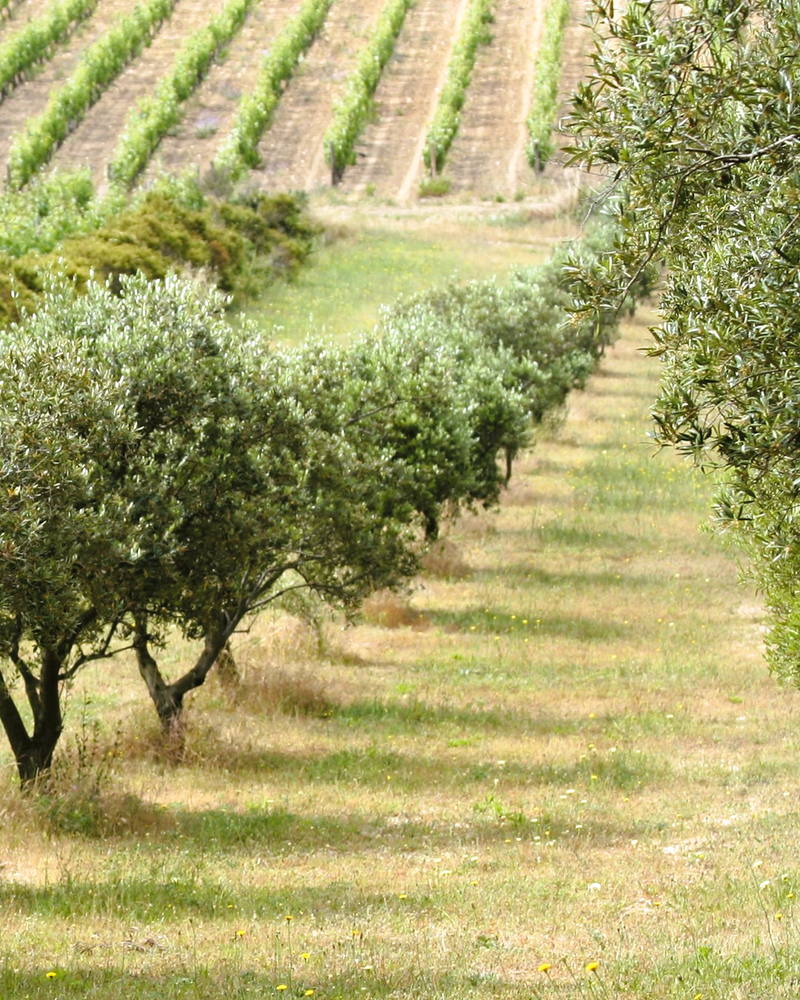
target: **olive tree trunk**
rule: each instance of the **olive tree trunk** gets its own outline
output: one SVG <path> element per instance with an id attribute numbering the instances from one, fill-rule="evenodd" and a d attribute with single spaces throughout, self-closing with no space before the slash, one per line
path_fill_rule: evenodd
<path id="1" fill-rule="evenodd" d="M 60 675 L 62 660 L 55 650 L 44 647 L 41 651 L 41 675 L 37 679 L 25 664 L 17 665 L 24 680 L 26 694 L 33 718 L 33 732 L 29 733 L 27 728 L 6 684 L 4 677 L 0 673 L 0 719 L 14 756 L 22 789 L 28 787 L 51 768 L 55 749 L 63 730 L 63 722 L 59 694 Z"/>

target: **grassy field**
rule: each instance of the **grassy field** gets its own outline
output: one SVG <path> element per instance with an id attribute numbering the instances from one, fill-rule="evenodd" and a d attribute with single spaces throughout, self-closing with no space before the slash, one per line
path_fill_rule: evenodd
<path id="1" fill-rule="evenodd" d="M 274 285 L 267 300 L 254 300 L 241 312 L 261 326 L 271 340 L 281 343 L 298 341 L 310 334 L 340 339 L 371 329 L 378 319 L 380 305 L 447 280 L 502 279 L 512 266 L 535 265 L 548 257 L 555 243 L 573 235 L 576 229 L 565 212 L 536 217 L 536 207 L 486 203 L 478 213 L 474 205 L 453 205 L 409 213 L 379 203 L 341 206 L 325 196 L 312 205 L 312 214 L 328 233 L 309 263 L 291 283 Z M 543 189 L 546 197 L 564 197 L 558 190 Z"/>
<path id="2" fill-rule="evenodd" d="M 643 355 L 647 316 L 631 322 L 586 391 L 575 395 L 563 423 L 523 457 L 499 510 L 463 516 L 432 555 L 426 573 L 408 596 L 376 595 L 356 629 L 329 622 L 319 637 L 293 618 L 264 617 L 236 645 L 243 686 L 232 692 L 215 679 L 193 697 L 187 751 L 179 762 L 159 759 L 155 720 L 132 662 L 87 671 L 71 693 L 59 797 L 20 801 L 7 755 L 3 757 L 0 868 L 0 996 L 4 998 L 147 998 L 448 998 L 768 998 L 797 996 L 800 979 L 797 806 L 798 692 L 778 689 L 763 666 L 758 598 L 738 585 L 735 558 L 702 530 L 710 486 L 667 453 L 656 454 L 646 437 L 658 366 Z"/>

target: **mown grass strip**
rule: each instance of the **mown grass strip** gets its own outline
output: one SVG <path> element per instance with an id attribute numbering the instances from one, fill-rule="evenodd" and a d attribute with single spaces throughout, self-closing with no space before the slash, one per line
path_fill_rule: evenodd
<path id="1" fill-rule="evenodd" d="M 491 35 L 487 26 L 493 19 L 492 0 L 471 0 L 449 62 L 446 81 L 438 102 L 434 117 L 427 134 L 427 141 L 423 156 L 426 167 L 433 172 L 441 171 L 448 151 L 458 130 L 460 122 L 460 113 L 464 103 L 479 45 L 491 43 Z"/>
<path id="2" fill-rule="evenodd" d="M 562 60 L 564 36 L 570 13 L 569 0 L 551 0 L 545 18 L 544 32 L 536 66 L 534 90 L 531 108 L 526 123 L 530 137 L 526 150 L 527 161 L 535 170 L 540 170 L 555 150 L 552 134 L 557 106 Z"/>
<path id="3" fill-rule="evenodd" d="M 413 0 L 391 0 L 383 9 L 368 43 L 361 51 L 356 69 L 349 76 L 343 98 L 334 107 L 333 122 L 324 139 L 326 162 L 331 166 L 335 179 L 341 178 L 346 167 L 355 162 L 354 146 L 372 112 L 372 98 L 379 82 L 383 69 L 393 53 L 395 43 Z"/>
<path id="4" fill-rule="evenodd" d="M 259 157 L 257 147 L 262 135 L 269 125 L 275 108 L 280 100 L 283 85 L 292 75 L 300 57 L 316 38 L 323 25 L 333 0 L 306 0 L 299 13 L 288 22 L 271 47 L 265 59 L 254 91 L 241 100 L 236 120 L 232 131 L 220 149 L 214 162 L 216 169 L 235 178 L 245 173 L 247 169 L 259 166 Z"/>
<path id="5" fill-rule="evenodd" d="M 68 0 L 63 3 L 54 3 L 41 18 L 34 19 L 0 45 L 0 101 L 4 100 L 13 89 L 26 78 L 34 67 L 47 59 L 56 45 L 67 38 L 82 20 L 88 17 L 97 6 L 97 0 Z M 9 5 L 8 0 L 0 6 L 0 10 L 5 10 Z"/>
<path id="6" fill-rule="evenodd" d="M 128 115 L 124 132 L 119 138 L 109 168 L 109 176 L 112 181 L 129 187 L 145 168 L 153 152 L 169 129 L 179 121 L 181 116 L 180 104 L 187 100 L 204 77 L 213 61 L 242 25 L 255 0 L 229 0 L 222 12 L 207 25 L 186 39 L 176 57 L 170 75 L 161 81 L 153 94 L 138 102 Z"/>
<path id="7" fill-rule="evenodd" d="M 17 190 L 24 186 L 47 161 L 90 107 L 101 97 L 105 89 L 137 55 L 171 13 L 175 0 L 150 0 L 145 4 L 137 6 L 134 11 L 96 41 L 85 53 L 75 71 L 63 86 L 52 92 L 45 111 L 30 122 L 12 145 L 7 166 L 7 186 Z"/>

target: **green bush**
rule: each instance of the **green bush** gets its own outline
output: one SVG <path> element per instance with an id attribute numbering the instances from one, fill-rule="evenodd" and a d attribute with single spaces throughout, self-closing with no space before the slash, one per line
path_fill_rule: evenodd
<path id="1" fill-rule="evenodd" d="M 316 230 L 304 216 L 302 199 L 292 195 L 269 196 L 258 192 L 237 202 L 221 202 L 203 197 L 196 188 L 180 191 L 176 185 L 166 185 L 148 192 L 129 209 L 114 215 L 94 231 L 66 236 L 58 247 L 44 254 L 30 252 L 14 258 L 0 254 L 0 325 L 19 319 L 23 310 L 31 311 L 42 288 L 42 276 L 56 270 L 74 279 L 81 288 L 90 280 L 111 281 L 111 288 L 118 289 L 120 276 L 140 272 L 150 279 L 160 278 L 172 271 L 205 270 L 219 289 L 232 293 L 257 281 L 260 287 L 277 277 L 292 277 L 310 253 Z"/>

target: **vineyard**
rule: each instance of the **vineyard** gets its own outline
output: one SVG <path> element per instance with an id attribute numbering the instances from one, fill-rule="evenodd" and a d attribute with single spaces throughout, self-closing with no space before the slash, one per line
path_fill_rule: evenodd
<path id="1" fill-rule="evenodd" d="M 532 191 L 546 163 L 551 125 L 557 118 L 561 56 L 579 62 L 581 4 L 560 0 L 279 0 L 138 0 L 9 1 L 0 24 L 0 161 L 6 190 L 18 190 L 44 170 L 89 168 L 97 190 L 128 189 L 163 172 L 222 173 L 238 181 L 246 177 L 263 191 L 319 190 L 336 184 L 344 195 L 370 194 L 407 203 L 422 191 L 484 197 L 521 197 Z"/>

